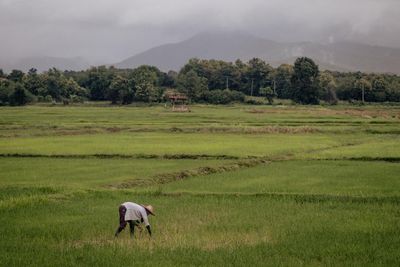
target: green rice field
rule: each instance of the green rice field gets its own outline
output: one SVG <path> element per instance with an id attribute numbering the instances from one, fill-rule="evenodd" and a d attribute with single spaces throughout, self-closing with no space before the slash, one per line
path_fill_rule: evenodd
<path id="1" fill-rule="evenodd" d="M 0 107 L 0 266 L 400 266 L 400 106 L 249 106 L 243 105 L 221 106 L 195 105 L 186 113 L 173 112 L 164 106 L 138 107 L 116 107 L 90 103 L 78 106 L 52 106 Z M 125 201 L 154 205 L 156 216 L 149 217 L 153 232 L 151 239 L 145 232 L 136 231 L 134 239 L 130 238 L 128 228 L 116 239 L 114 233 L 118 225 L 118 206 Z"/>

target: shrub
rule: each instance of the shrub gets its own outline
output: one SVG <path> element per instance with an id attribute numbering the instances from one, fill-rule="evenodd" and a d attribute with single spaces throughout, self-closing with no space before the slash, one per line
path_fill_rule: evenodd
<path id="1" fill-rule="evenodd" d="M 49 103 L 53 102 L 53 99 L 51 95 L 47 95 L 44 97 L 44 101 Z"/>
<path id="2" fill-rule="evenodd" d="M 246 104 L 255 105 L 264 105 L 265 103 L 265 102 L 259 99 L 251 98 L 247 99 L 245 101 Z"/>
<path id="3" fill-rule="evenodd" d="M 9 97 L 13 91 L 13 89 L 12 82 L 9 81 L 5 79 L 1 79 L 0 77 L 0 105 L 8 105 L 9 103 Z"/>
<path id="4" fill-rule="evenodd" d="M 203 100 L 208 103 L 215 104 L 228 104 L 234 102 L 243 102 L 246 96 L 242 93 L 237 91 L 233 91 L 226 89 L 224 90 L 216 90 L 208 91 L 203 94 Z"/>
<path id="5" fill-rule="evenodd" d="M 16 82 L 14 90 L 12 92 L 9 97 L 9 102 L 11 105 L 18 106 L 24 105 L 28 103 L 36 101 L 35 100 L 35 96 L 33 95 L 22 86 L 22 84 Z"/>

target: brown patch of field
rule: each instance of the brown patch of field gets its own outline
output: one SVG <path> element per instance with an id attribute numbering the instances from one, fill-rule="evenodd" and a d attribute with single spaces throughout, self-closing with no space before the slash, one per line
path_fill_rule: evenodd
<path id="1" fill-rule="evenodd" d="M 238 170 L 244 168 L 248 168 L 256 166 L 262 164 L 266 164 L 271 162 L 267 160 L 262 158 L 255 158 L 257 159 L 242 160 L 232 163 L 221 166 L 215 167 L 211 167 L 207 166 L 198 168 L 193 170 L 185 170 L 177 172 L 159 174 L 154 176 L 150 178 L 138 179 L 127 180 L 116 184 L 107 185 L 106 187 L 111 188 L 121 189 L 152 185 L 159 184 L 165 184 L 171 182 L 189 178 L 190 177 L 226 172 Z"/>
<path id="2" fill-rule="evenodd" d="M 244 134 L 293 134 L 314 133 L 322 131 L 316 127 L 304 126 L 297 127 L 281 126 L 266 126 L 264 127 L 205 127 L 197 128 L 199 127 L 193 128 L 179 128 L 175 127 L 170 129 L 171 132 L 190 133 L 221 133 Z"/>
<path id="3" fill-rule="evenodd" d="M 291 108 L 285 107 L 286 108 L 282 108 L 266 109 L 254 108 L 247 110 L 244 111 L 248 113 L 259 114 L 289 114 L 296 110 L 295 108 Z M 303 111 L 302 109 L 301 111 Z"/>
<path id="4" fill-rule="evenodd" d="M 266 127 L 258 127 L 246 128 L 244 129 L 244 133 L 249 134 L 270 134 L 268 133 L 275 134 L 297 134 L 310 133 L 314 133 L 319 132 L 319 129 L 312 127 L 305 126 L 299 127 L 288 127 L 272 126 L 268 126 Z"/>
<path id="5" fill-rule="evenodd" d="M 126 127 L 122 128 L 124 127 L 109 127 L 104 129 L 106 132 L 112 133 L 115 133 L 123 131 L 126 131 L 130 129 Z"/>
<path id="6" fill-rule="evenodd" d="M 394 109 L 393 111 L 392 109 L 386 110 L 380 110 L 360 109 L 348 109 L 344 110 L 334 110 L 334 115 L 347 115 L 356 117 L 360 117 L 368 119 L 378 118 L 391 119 L 399 119 L 400 117 L 400 111 Z"/>
<path id="7" fill-rule="evenodd" d="M 393 119 L 400 119 L 400 110 L 395 108 L 376 109 L 364 108 L 355 108 L 335 109 L 320 107 L 284 107 L 286 108 L 263 109 L 258 109 L 254 108 L 246 111 L 246 112 L 256 114 L 287 114 L 300 113 L 305 115 L 318 116 L 330 116 L 345 115 L 353 117 L 358 117 L 370 119 L 376 118 Z"/>

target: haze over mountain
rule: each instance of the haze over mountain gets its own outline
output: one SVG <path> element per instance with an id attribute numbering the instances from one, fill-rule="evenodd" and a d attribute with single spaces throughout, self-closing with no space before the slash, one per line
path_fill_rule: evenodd
<path id="1" fill-rule="evenodd" d="M 151 0 L 147 1 L 133 0 L 87 0 L 83 1 L 73 0 L 0 0 L 0 68 L 6 69 L 12 62 L 15 67 L 19 66 L 17 60 L 27 61 L 25 58 L 48 56 L 70 59 L 80 55 L 94 65 L 117 62 L 142 52 L 152 47 L 181 42 L 200 32 L 227 31 L 238 31 L 250 33 L 265 39 L 281 42 L 289 50 L 310 52 L 304 43 L 298 44 L 294 48 L 286 43 L 305 42 L 328 44 L 330 42 L 339 43 L 357 43 L 375 46 L 400 48 L 400 0 L 251 0 L 241 1 L 219 0 Z M 338 60 L 337 49 L 345 55 L 351 49 L 344 51 L 342 47 L 317 46 L 317 50 L 323 50 L 327 58 L 334 54 L 334 63 L 342 64 L 342 60 Z M 376 52 L 375 48 L 363 47 L 361 51 L 372 50 L 380 61 L 382 52 L 385 56 L 386 49 Z M 82 63 L 72 61 L 65 63 L 66 69 Z M 372 62 L 357 62 L 357 66 L 372 65 Z M 220 49 L 222 55 L 238 56 Z M 354 62 L 344 62 L 344 67 L 352 67 Z M 210 46 L 198 56 L 209 53 Z M 383 71 L 392 70 L 388 65 Z M 287 56 L 300 54 L 289 52 Z M 233 43 L 224 47 L 229 50 Z M 260 44 L 254 44 L 255 48 L 259 48 Z M 242 56 L 250 56 L 244 51 Z M 177 58 L 183 56 L 174 54 Z M 50 67 L 45 64 L 44 68 Z"/>
<path id="2" fill-rule="evenodd" d="M 82 57 L 64 58 L 60 57 L 42 56 L 38 56 L 34 57 L 26 57 L 16 60 L 10 60 L 6 63 L 3 62 L 3 67 L 5 71 L 9 72 L 13 69 L 18 69 L 27 72 L 29 69 L 34 68 L 41 72 L 49 70 L 51 68 L 56 68 L 60 70 L 81 70 L 89 68 L 91 64 Z"/>
<path id="3" fill-rule="evenodd" d="M 275 67 L 283 63 L 293 64 L 296 58 L 302 56 L 312 57 L 322 69 L 345 71 L 357 71 L 400 74 L 400 49 L 349 42 L 332 42 L 328 43 L 306 42 L 277 42 L 239 31 L 214 31 L 200 33 L 184 41 L 162 45 L 152 48 L 128 58 L 113 65 L 119 68 L 133 68 L 144 64 L 158 66 L 162 71 L 174 70 L 178 71 L 190 58 L 211 59 L 216 59 L 234 62 L 237 58 L 246 61 L 255 57 L 261 58 Z M 20 69 L 27 72 L 30 68 L 35 68 L 42 72 L 54 67 L 61 70 L 81 70 L 86 69 L 93 65 L 99 65 L 80 57 L 68 57 L 34 56 L 21 58 L 17 60 L 1 60 L 1 68 L 8 72 L 14 69 Z"/>
<path id="4" fill-rule="evenodd" d="M 252 35 L 240 32 L 216 32 L 212 33 L 202 33 L 181 42 L 158 46 L 128 58 L 114 65 L 120 68 L 132 68 L 143 64 L 154 65 L 165 71 L 172 70 L 178 70 L 191 58 L 196 57 L 202 59 L 216 59 L 228 61 L 234 61 L 238 59 L 246 61 L 254 57 L 262 58 L 274 66 L 284 63 L 293 64 L 295 58 L 302 56 L 312 57 L 319 65 L 323 69 L 346 71 L 385 72 L 400 74 L 400 49 L 347 42 L 334 42 L 323 44 L 308 42 L 289 43 L 277 42 L 265 39 Z"/>

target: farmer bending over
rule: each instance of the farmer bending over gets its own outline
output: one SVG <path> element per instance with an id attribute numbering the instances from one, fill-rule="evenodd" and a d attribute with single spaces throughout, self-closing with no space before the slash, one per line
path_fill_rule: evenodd
<path id="1" fill-rule="evenodd" d="M 151 228 L 148 219 L 148 215 L 150 214 L 154 216 L 154 208 L 150 205 L 141 205 L 131 202 L 126 202 L 121 204 L 119 208 L 119 218 L 120 224 L 115 234 L 115 238 L 126 226 L 129 222 L 131 237 L 135 236 L 134 235 L 134 230 L 135 226 L 140 227 L 140 223 L 143 221 L 149 234 L 151 237 Z"/>

